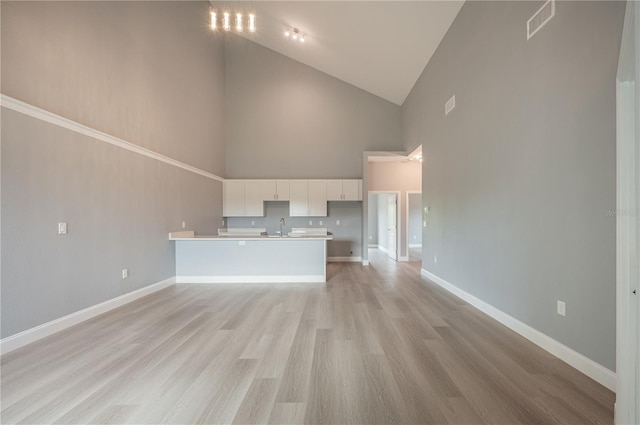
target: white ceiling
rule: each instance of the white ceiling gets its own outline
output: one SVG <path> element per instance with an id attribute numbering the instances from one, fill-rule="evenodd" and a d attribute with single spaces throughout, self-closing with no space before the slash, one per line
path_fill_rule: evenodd
<path id="1" fill-rule="evenodd" d="M 215 7 L 226 6 L 230 9 L 252 10 L 256 13 L 257 31 L 253 33 L 244 32 L 243 36 L 259 44 L 399 105 L 403 103 L 407 96 L 459 11 L 464 1 L 233 1 L 221 2 L 211 1 Z M 288 27 L 295 27 L 307 34 L 305 43 L 295 42 L 284 37 L 284 30 Z"/>

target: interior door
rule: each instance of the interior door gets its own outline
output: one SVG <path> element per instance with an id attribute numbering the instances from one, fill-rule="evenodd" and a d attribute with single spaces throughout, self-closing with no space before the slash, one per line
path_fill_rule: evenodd
<path id="1" fill-rule="evenodd" d="M 387 216 L 388 220 L 388 228 L 387 232 L 388 240 L 387 239 L 388 248 L 387 252 L 388 256 L 394 260 L 397 260 L 397 194 L 391 194 L 387 196 L 388 202 L 387 208 L 388 212 Z"/>
<path id="2" fill-rule="evenodd" d="M 617 378 L 616 387 L 615 420 L 616 424 L 640 424 L 640 213 L 640 41 L 640 3 L 629 1 L 626 6 L 625 19 L 617 76 L 617 201 L 616 205 L 617 245 L 616 257 L 617 263 L 617 337 L 616 368 Z"/>

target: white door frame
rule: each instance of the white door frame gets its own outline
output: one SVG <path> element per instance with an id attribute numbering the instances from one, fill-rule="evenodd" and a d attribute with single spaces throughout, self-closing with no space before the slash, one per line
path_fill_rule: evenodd
<path id="1" fill-rule="evenodd" d="M 399 202 L 401 194 L 401 191 L 367 191 L 367 201 L 369 194 L 384 195 L 396 195 L 396 202 L 397 206 L 396 217 L 396 261 L 400 258 L 400 254 L 398 251 L 400 250 L 401 232 L 397 230 L 399 229 L 398 222 L 400 218 L 400 215 L 402 211 L 401 202 Z M 368 240 L 368 224 L 367 226 L 367 242 Z M 368 243 L 367 248 L 368 250 Z"/>
<path id="2" fill-rule="evenodd" d="M 640 298 L 640 262 L 638 257 L 640 253 L 640 119 L 638 115 L 640 111 L 640 5 L 633 1 L 627 1 L 625 19 L 616 85 L 617 91 L 617 192 L 616 211 L 612 212 L 616 219 L 616 242 L 617 320 L 616 367 L 617 379 L 616 390 L 615 423 L 620 424 L 640 423 Z"/>

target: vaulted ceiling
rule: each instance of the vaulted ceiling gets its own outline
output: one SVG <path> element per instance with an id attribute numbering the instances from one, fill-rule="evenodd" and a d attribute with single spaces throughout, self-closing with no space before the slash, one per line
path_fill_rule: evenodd
<path id="1" fill-rule="evenodd" d="M 223 2 L 210 1 L 214 7 L 256 12 L 257 29 L 255 33 L 243 32 L 241 36 L 319 70 L 396 104 L 401 105 L 404 101 L 461 8 L 463 1 L 231 1 Z M 306 35 L 304 43 L 295 42 L 285 37 L 283 32 L 288 28 L 298 28 Z"/>

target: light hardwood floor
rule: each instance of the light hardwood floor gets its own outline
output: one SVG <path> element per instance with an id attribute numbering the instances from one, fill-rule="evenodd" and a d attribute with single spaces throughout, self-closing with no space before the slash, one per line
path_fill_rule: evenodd
<path id="1" fill-rule="evenodd" d="M 395 263 L 372 251 L 372 265 L 329 264 L 327 284 L 179 284 L 2 357 L 1 383 L 2 423 L 19 423 L 250 424 L 570 424 L 613 423 L 614 394 L 480 312 L 419 276 L 419 263 Z"/>

